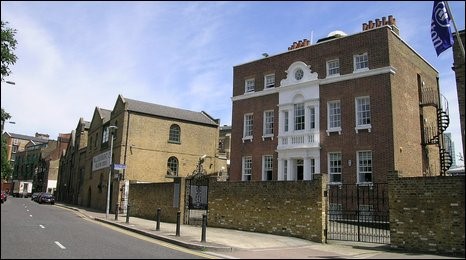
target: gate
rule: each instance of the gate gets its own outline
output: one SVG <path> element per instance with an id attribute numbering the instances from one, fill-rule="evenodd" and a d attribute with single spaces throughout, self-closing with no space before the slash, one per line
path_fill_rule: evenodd
<path id="1" fill-rule="evenodd" d="M 367 185 L 350 184 L 328 185 L 327 189 L 328 205 L 326 235 L 326 239 L 331 240 L 340 240 L 388 244 L 390 243 L 389 215 L 388 194 L 388 190 L 387 183 L 376 183 Z"/>
<path id="2" fill-rule="evenodd" d="M 202 215 L 207 214 L 208 206 L 208 196 L 209 176 L 201 173 L 195 174 L 186 178 L 186 196 L 185 200 L 186 210 L 185 219 L 184 223 L 191 225 L 202 225 Z"/>

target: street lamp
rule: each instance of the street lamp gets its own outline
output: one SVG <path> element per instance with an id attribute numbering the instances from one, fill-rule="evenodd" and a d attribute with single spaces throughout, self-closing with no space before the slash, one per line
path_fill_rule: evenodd
<path id="1" fill-rule="evenodd" d="M 110 192 L 111 178 L 113 163 L 113 130 L 119 128 L 116 126 L 109 126 L 108 128 L 108 132 L 109 130 L 111 134 L 110 141 L 110 167 L 108 176 L 107 195 L 106 214 L 106 219 L 108 218 L 110 201 Z"/>

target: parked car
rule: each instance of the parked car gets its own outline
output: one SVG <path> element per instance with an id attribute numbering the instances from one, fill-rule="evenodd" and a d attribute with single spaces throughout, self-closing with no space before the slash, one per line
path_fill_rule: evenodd
<path id="1" fill-rule="evenodd" d="M 1 203 L 4 203 L 7 199 L 7 195 L 3 190 L 1 193 Z"/>
<path id="2" fill-rule="evenodd" d="M 49 204 L 54 205 L 55 201 L 55 198 L 53 194 L 48 193 L 44 193 L 40 195 L 38 201 L 39 204 L 45 203 Z"/>
<path id="3" fill-rule="evenodd" d="M 31 200 L 36 201 L 37 201 L 37 197 L 39 197 L 41 193 L 42 192 L 35 192 L 37 193 L 33 193 L 31 196 Z"/>

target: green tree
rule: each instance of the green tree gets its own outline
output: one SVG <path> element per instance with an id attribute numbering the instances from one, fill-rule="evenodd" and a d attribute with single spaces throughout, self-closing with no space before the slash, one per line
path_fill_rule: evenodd
<path id="1" fill-rule="evenodd" d="M 13 52 L 16 48 L 17 42 L 15 38 L 16 30 L 8 27 L 8 22 L 4 22 L 2 19 L 1 24 L 1 81 L 3 82 L 5 77 L 9 76 L 11 72 L 10 66 L 16 64 L 17 57 Z"/>
<path id="2" fill-rule="evenodd" d="M 11 74 L 10 66 L 16 64 L 17 57 L 14 53 L 16 46 L 17 42 L 15 38 L 16 30 L 8 27 L 8 22 L 4 22 L 2 19 L 1 24 L 1 82 L 4 82 L 5 77 L 7 77 Z M 8 180 L 10 175 L 12 174 L 12 168 L 8 159 L 7 152 L 7 146 L 6 141 L 3 136 L 3 128 L 5 121 L 12 117 L 1 107 L 1 125 L 2 129 L 1 142 L 1 176 L 2 180 Z"/>
<path id="3" fill-rule="evenodd" d="M 2 180 L 8 180 L 10 175 L 12 174 L 13 170 L 10 163 L 9 162 L 7 156 L 7 146 L 6 141 L 3 135 L 1 137 L 1 176 Z"/>

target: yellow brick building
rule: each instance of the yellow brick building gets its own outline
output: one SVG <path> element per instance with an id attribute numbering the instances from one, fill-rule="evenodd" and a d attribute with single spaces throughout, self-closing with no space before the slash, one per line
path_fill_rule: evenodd
<path id="1" fill-rule="evenodd" d="M 112 111 L 96 107 L 89 129 L 86 156 L 85 173 L 80 186 L 80 201 L 82 205 L 103 210 L 107 205 L 107 189 L 110 170 L 109 163 L 110 153 L 113 158 L 113 163 L 124 169 L 111 171 L 110 198 L 110 211 L 114 212 L 117 203 L 124 209 L 127 200 L 129 183 L 146 182 L 172 182 L 174 176 L 184 177 L 190 175 L 195 169 L 200 157 L 206 155 L 204 166 L 208 173 L 215 173 L 227 168 L 226 159 L 218 158 L 219 128 L 219 121 L 214 119 L 205 112 L 196 112 L 129 99 L 119 95 Z M 110 146 L 114 146 L 111 153 Z"/>

